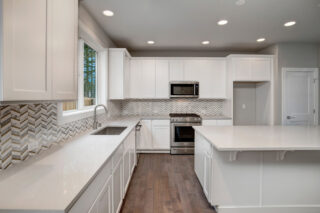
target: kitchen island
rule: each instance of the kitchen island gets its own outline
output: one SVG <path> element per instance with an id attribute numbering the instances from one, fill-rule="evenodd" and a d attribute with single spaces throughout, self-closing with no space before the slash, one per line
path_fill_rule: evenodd
<path id="1" fill-rule="evenodd" d="M 210 204 L 215 207 L 218 213 L 312 213 L 320 213 L 320 127 L 274 126 L 214 126 L 210 127 L 202 126 L 196 126 L 195 153 L 195 171 L 202 186 L 205 194 Z"/>

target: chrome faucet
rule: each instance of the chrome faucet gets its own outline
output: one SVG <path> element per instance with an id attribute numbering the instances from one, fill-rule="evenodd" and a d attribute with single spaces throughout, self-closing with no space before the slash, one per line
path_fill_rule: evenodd
<path id="1" fill-rule="evenodd" d="M 104 108 L 106 113 L 108 112 L 108 111 L 105 105 L 101 104 L 97 105 L 96 105 L 94 109 L 94 116 L 93 129 L 98 129 L 96 128 L 101 127 L 101 122 L 100 124 L 97 120 L 97 112 L 96 112 L 98 107 L 100 106 Z"/>

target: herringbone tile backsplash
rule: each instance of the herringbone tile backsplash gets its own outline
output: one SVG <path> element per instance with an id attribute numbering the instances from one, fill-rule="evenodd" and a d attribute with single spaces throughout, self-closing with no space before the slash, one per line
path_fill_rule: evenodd
<path id="1" fill-rule="evenodd" d="M 5 105 L 0 107 L 0 169 L 4 169 L 13 164 L 24 160 L 31 156 L 36 154 L 43 150 L 50 148 L 53 145 L 67 140 L 75 136 L 80 133 L 92 128 L 92 117 L 80 120 L 62 125 L 58 125 L 57 118 L 57 103 L 42 103 L 40 104 Z M 110 110 L 119 110 L 119 107 L 114 103 L 110 103 Z M 100 115 L 99 119 L 105 119 L 107 116 Z M 119 111 L 114 113 L 120 114 Z"/>
<path id="2" fill-rule="evenodd" d="M 21 162 L 29 157 L 49 148 L 53 145 L 70 139 L 80 133 L 86 131 L 92 127 L 92 117 L 87 118 L 62 125 L 59 125 L 57 119 L 57 103 L 40 103 L 34 104 L 6 105 L 0 106 L 0 171 L 15 163 Z M 109 113 L 108 117 L 121 116 L 158 115 L 167 115 L 170 113 L 197 113 L 201 115 L 211 115 L 216 116 L 223 115 L 224 100 L 209 100 L 176 99 L 172 100 L 138 100 L 108 101 Z M 104 115 L 100 115 L 99 120 L 108 118 Z"/>
<path id="3" fill-rule="evenodd" d="M 219 116 L 223 115 L 224 100 L 195 99 L 178 99 L 156 100 L 132 100 L 128 99 L 130 100 L 125 100 L 121 102 L 121 112 L 123 116 L 130 115 L 167 115 L 170 113 L 195 113 L 199 114 L 203 116 L 207 115 L 214 116 Z"/>

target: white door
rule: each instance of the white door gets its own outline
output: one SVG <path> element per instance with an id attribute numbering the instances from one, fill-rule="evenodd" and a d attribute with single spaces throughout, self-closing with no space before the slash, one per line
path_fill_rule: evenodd
<path id="1" fill-rule="evenodd" d="M 318 69 L 309 69 L 283 68 L 282 77 L 282 101 L 283 99 L 282 123 L 285 125 L 314 125 L 318 124 Z"/>

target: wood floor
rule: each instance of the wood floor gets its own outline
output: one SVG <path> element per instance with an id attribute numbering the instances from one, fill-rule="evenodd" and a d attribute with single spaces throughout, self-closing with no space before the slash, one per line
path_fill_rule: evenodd
<path id="1" fill-rule="evenodd" d="M 141 154 L 139 160 L 138 165 L 133 176 L 121 210 L 122 213 L 190 213 L 216 213 L 213 208 L 211 208 L 204 195 L 193 168 L 194 162 L 194 157 L 190 155 L 149 154 Z"/>

